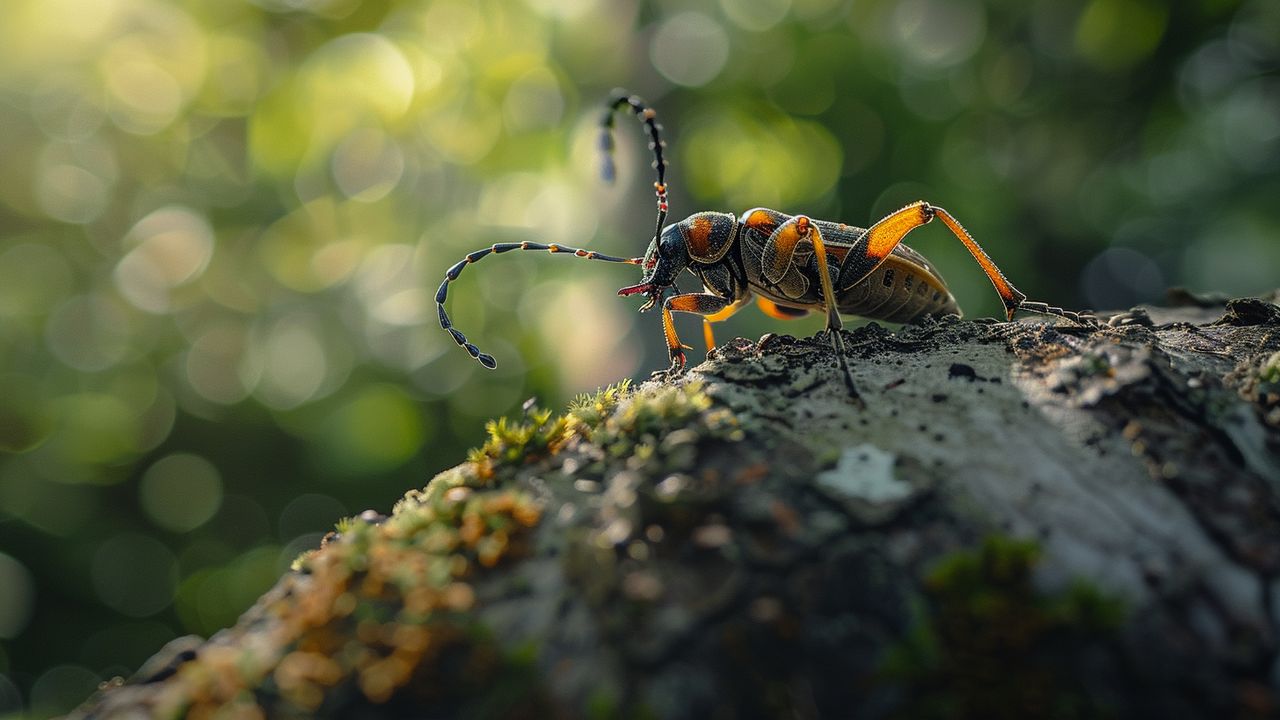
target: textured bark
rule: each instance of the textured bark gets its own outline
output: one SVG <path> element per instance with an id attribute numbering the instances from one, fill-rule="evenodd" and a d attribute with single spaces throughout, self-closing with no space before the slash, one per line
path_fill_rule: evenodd
<path id="1" fill-rule="evenodd" d="M 656 377 L 595 417 L 581 412 L 562 427 L 533 418 L 534 439 L 513 452 L 511 440 L 441 476 L 388 519 L 366 517 L 368 527 L 389 526 L 415 507 L 438 507 L 416 527 L 457 526 L 463 538 L 448 551 L 471 562 L 443 590 L 468 600 L 411 621 L 396 613 L 412 590 L 373 591 L 395 623 L 469 630 L 416 662 L 388 693 L 370 692 L 358 661 L 313 676 L 316 693 L 298 695 L 277 666 L 297 654 L 315 626 L 369 648 L 382 658 L 398 651 L 337 611 L 294 623 L 299 606 L 340 595 L 320 586 L 324 572 L 291 573 L 234 627 L 209 640 L 177 643 L 126 684 L 100 693 L 76 714 L 101 718 L 136 710 L 235 708 L 272 715 L 658 717 L 1269 717 L 1280 713 L 1280 584 L 1280 311 L 1273 297 L 1220 302 L 1182 294 L 1167 308 L 1137 309 L 1110 317 L 1107 327 L 955 321 L 889 330 L 873 325 L 845 334 L 865 408 L 850 402 L 825 337 L 734 340 L 682 377 Z M 498 497 L 505 491 L 530 500 L 539 513 L 522 526 L 498 524 L 505 553 L 489 556 L 462 516 L 437 509 L 469 498 Z M 202 658 L 248 648 L 263 667 L 210 691 Z M 380 541 L 348 529 L 309 559 L 315 565 L 347 545 Z M 363 576 L 360 565 L 342 580 L 352 589 Z"/>

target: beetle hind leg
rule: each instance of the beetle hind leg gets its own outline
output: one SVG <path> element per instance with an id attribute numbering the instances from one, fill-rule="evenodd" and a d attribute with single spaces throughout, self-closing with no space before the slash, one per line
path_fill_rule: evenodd
<path id="1" fill-rule="evenodd" d="M 1019 309 L 1059 317 L 1084 325 L 1096 325 L 1097 321 L 1092 316 L 1067 310 L 1038 301 L 1028 301 L 1026 295 L 1013 286 L 991 258 L 972 236 L 947 210 L 923 201 L 918 201 L 892 213 L 874 224 L 846 257 L 840 272 L 839 283 L 842 288 L 851 287 L 866 278 L 882 263 L 909 232 L 938 218 L 966 248 L 991 282 L 1001 299 L 1009 321 Z"/>
<path id="2" fill-rule="evenodd" d="M 1068 310 L 1037 301 L 1028 301 L 1025 294 L 1013 287 L 991 259 L 972 237 L 949 212 L 941 208 L 925 204 L 925 208 L 931 216 L 935 216 L 944 223 L 953 234 L 966 246 L 995 286 L 1006 308 L 1007 319 L 1012 320 L 1015 313 L 1020 310 L 1062 318 L 1083 325 L 1098 325 L 1097 319 L 1090 315 Z"/>

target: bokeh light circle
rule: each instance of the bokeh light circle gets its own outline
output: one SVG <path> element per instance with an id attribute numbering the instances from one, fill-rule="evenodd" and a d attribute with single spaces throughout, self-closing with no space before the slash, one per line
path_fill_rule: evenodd
<path id="1" fill-rule="evenodd" d="M 694 11 L 680 12 L 662 22 L 652 39 L 650 47 L 650 58 L 654 66 L 664 77 L 680 85 L 695 87 L 707 84 L 719 74 L 726 64 L 729 54 L 729 38 L 722 26 L 708 15 Z"/>
<path id="2" fill-rule="evenodd" d="M 726 16 L 737 26 L 747 31 L 761 32 L 771 29 L 785 18 L 792 6 L 792 0 L 720 0 L 719 5 Z"/>
<path id="3" fill-rule="evenodd" d="M 188 532 L 204 524 L 217 512 L 221 505 L 223 493 L 222 479 L 216 467 L 204 458 L 194 454 L 176 453 L 164 457 L 152 464 L 143 475 L 139 485 L 139 494 L 141 506 L 151 520 L 160 527 L 175 532 Z"/>
<path id="4" fill-rule="evenodd" d="M 117 264 L 114 275 L 117 287 L 125 298 L 137 308 L 153 313 L 163 313 L 171 309 L 171 294 L 173 290 L 198 278 L 208 266 L 214 252 L 214 233 L 207 220 L 189 208 L 170 206 L 152 212 L 135 224 L 126 237 L 126 245 L 133 247 Z"/>
<path id="5" fill-rule="evenodd" d="M 63 664 L 52 667 L 41 674 L 31 686 L 28 711 L 31 717 L 44 717 L 59 716 L 70 711 L 97 689 L 100 679 L 96 673 L 80 665 Z"/>
<path id="6" fill-rule="evenodd" d="M 111 537 L 100 545 L 94 556 L 91 568 L 92 585 L 100 600 L 109 607 L 126 616 L 138 618 L 149 617 L 165 609 L 172 602 L 177 583 L 178 571 L 176 558 L 166 545 L 151 537 L 137 533 L 125 532 Z"/>

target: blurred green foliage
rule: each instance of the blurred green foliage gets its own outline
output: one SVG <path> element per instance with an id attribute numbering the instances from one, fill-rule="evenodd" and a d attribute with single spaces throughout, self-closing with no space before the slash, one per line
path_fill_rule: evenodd
<path id="1" fill-rule="evenodd" d="M 556 241 L 639 255 L 652 221 L 647 150 L 633 123 L 619 123 L 620 181 L 612 188 L 598 182 L 595 128 L 607 89 L 621 84 L 658 107 L 672 155 L 673 214 L 764 205 L 860 225 L 919 197 L 951 209 L 1031 297 L 1069 306 L 1115 307 L 1155 298 L 1171 283 L 1242 294 L 1276 285 L 1280 146 L 1280 6 L 1269 0 L 1015 2 L 1011 0 L 665 0 L 6 0 L 0 7 L 0 713 L 64 711 L 102 678 L 129 671 L 171 636 L 223 628 L 340 516 L 391 503 L 479 442 L 483 422 L 535 394 L 555 408 L 572 394 L 665 365 L 656 321 L 612 294 L 636 278 L 625 269 L 516 253 L 475 266 L 452 287 L 449 307 L 459 327 L 500 362 L 487 373 L 437 329 L 432 299 L 443 270 L 469 250 L 501 240 Z M 961 246 L 935 227 L 910 238 L 943 270 L 970 316 L 995 314 L 999 303 Z M 782 328 L 749 312 L 727 323 L 720 335 L 818 329 L 815 317 Z"/>

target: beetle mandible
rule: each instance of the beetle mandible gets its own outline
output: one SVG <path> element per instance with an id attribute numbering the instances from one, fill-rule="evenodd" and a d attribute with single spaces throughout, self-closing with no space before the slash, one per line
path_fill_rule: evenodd
<path id="1" fill-rule="evenodd" d="M 618 90 L 610 98 L 600 126 L 605 180 L 614 178 L 612 129 L 617 111 L 630 110 L 646 128 L 654 158 L 657 217 L 654 235 L 643 258 L 623 258 L 552 243 L 500 243 L 474 251 L 448 269 L 436 295 L 440 325 L 473 357 L 490 370 L 496 366 L 493 356 L 482 352 L 454 327 L 444 307 L 449 285 L 466 266 L 490 254 L 518 250 L 540 250 L 607 262 L 640 265 L 644 272 L 641 282 L 618 290 L 620 296 L 643 294 L 647 299 L 641 312 L 660 306 L 663 331 L 673 371 L 682 371 L 687 360 L 671 316 L 674 311 L 702 315 L 708 351 L 715 345 L 711 324 L 728 318 L 754 299 L 764 313 L 777 319 L 795 319 L 815 310 L 826 313 L 825 332 L 830 338 L 849 392 L 857 398 L 842 335 L 841 313 L 898 323 L 962 313 L 942 277 L 920 254 L 901 242 L 907 233 L 938 218 L 968 250 L 1001 297 L 1009 321 L 1018 310 L 1060 317 L 1081 324 L 1095 324 L 1093 317 L 1031 300 L 1013 286 L 979 244 L 947 210 L 923 201 L 914 202 L 864 228 L 756 207 L 739 215 L 713 211 L 697 212 L 669 226 L 665 224 L 668 209 L 665 150 L 655 112 L 637 96 Z M 687 269 L 702 282 L 704 292 L 680 293 L 675 279 Z"/>

